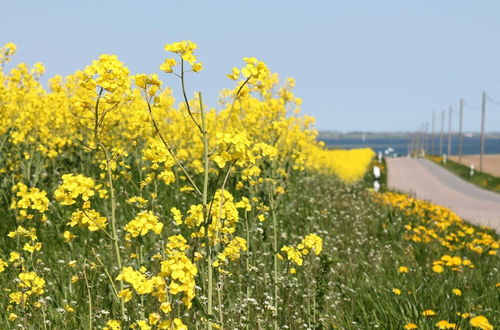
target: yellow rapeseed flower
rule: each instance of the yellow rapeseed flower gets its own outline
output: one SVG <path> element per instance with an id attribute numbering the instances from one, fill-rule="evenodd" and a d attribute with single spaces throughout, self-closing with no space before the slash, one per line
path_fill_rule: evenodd
<path id="1" fill-rule="evenodd" d="M 8 265 L 7 262 L 5 262 L 1 257 L 0 259 L 0 273 L 5 271 L 5 269 Z"/>
<path id="2" fill-rule="evenodd" d="M 106 324 L 106 327 L 103 328 L 103 330 L 121 330 L 122 328 L 120 322 L 117 320 L 108 320 Z"/>
<path id="3" fill-rule="evenodd" d="M 146 235 L 149 231 L 153 231 L 155 233 L 159 235 L 163 228 L 163 223 L 160 222 L 157 216 L 150 211 L 142 211 L 132 220 L 126 225 L 124 229 L 132 235 L 132 237 L 136 237 L 140 235 L 142 236 Z"/>
<path id="4" fill-rule="evenodd" d="M 63 232 L 63 236 L 64 242 L 69 242 L 73 240 L 73 239 L 77 237 L 77 236 L 72 233 L 71 232 L 66 230 L 66 231 Z"/>

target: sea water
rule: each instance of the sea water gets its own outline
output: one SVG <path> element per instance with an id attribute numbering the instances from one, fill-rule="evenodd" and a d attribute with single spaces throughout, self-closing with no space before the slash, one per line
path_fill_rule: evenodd
<path id="1" fill-rule="evenodd" d="M 392 149 L 391 154 L 396 154 L 402 156 L 407 155 L 411 141 L 411 137 L 368 137 L 366 139 L 358 138 L 319 139 L 325 142 L 328 148 L 339 148 L 343 149 L 364 148 L 371 148 L 376 152 L 384 152 Z M 464 136 L 463 141 L 462 154 L 466 155 L 471 154 L 480 154 L 480 140 L 479 136 L 467 137 Z M 500 138 L 485 138 L 485 154 L 500 154 Z M 429 138 L 427 142 L 427 151 L 431 154 L 439 155 L 439 150 L 440 140 L 438 135 L 434 140 L 434 151 L 432 151 L 432 139 Z M 458 155 L 459 140 L 458 136 L 453 136 L 451 143 L 451 155 Z M 448 138 L 446 135 L 443 140 L 442 153 L 447 153 L 448 147 Z"/>

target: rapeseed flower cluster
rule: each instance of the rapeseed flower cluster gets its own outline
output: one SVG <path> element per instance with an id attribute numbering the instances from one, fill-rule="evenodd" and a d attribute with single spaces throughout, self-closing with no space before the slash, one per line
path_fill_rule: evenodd
<path id="1" fill-rule="evenodd" d="M 164 46 L 165 51 L 174 53 L 180 56 L 181 60 L 188 62 L 192 67 L 192 71 L 197 72 L 201 71 L 203 67 L 201 62 L 197 62 L 197 59 L 193 52 L 197 49 L 196 43 L 192 42 L 188 40 L 188 41 L 175 42 L 171 44 L 168 44 Z M 164 63 L 160 67 L 161 70 L 167 73 L 173 72 L 172 67 L 176 65 L 175 59 L 166 59 Z"/>
<path id="2" fill-rule="evenodd" d="M 310 159 L 309 167 L 314 168 L 321 172 L 332 173 L 339 177 L 343 181 L 349 183 L 357 182 L 363 178 L 369 168 L 375 154 L 373 150 L 368 148 L 348 150 L 325 150 L 319 147 L 315 152 L 316 155 L 314 159 Z"/>
<path id="3" fill-rule="evenodd" d="M 55 199 L 62 205 L 74 205 L 79 197 L 84 202 L 90 201 L 88 200 L 97 193 L 104 194 L 105 190 L 98 189 L 102 186 L 95 184 L 95 181 L 91 178 L 86 177 L 82 175 L 64 174 L 62 177 L 62 181 L 61 185 L 57 188 L 54 194 Z"/>
<path id="4" fill-rule="evenodd" d="M 161 262 L 161 270 L 160 274 L 161 276 L 170 278 L 170 282 L 168 286 L 169 291 L 172 295 L 176 295 L 180 293 L 184 294 L 182 301 L 188 309 L 192 306 L 192 301 L 195 296 L 195 280 L 198 270 L 197 268 L 186 255 L 183 251 L 170 251 L 167 260 Z"/>
<path id="5" fill-rule="evenodd" d="M 315 234 L 308 234 L 296 247 L 290 246 L 283 246 L 280 250 L 286 254 L 286 258 L 286 259 L 291 262 L 299 266 L 303 266 L 303 258 L 311 252 L 312 252 L 316 255 L 320 254 L 322 250 L 322 245 L 323 243 L 321 238 Z M 278 257 L 283 261 L 285 258 L 284 256 L 278 253 Z"/>
<path id="6" fill-rule="evenodd" d="M 27 321 L 33 314 L 32 306 L 43 314 L 51 303 L 67 315 L 83 312 L 84 308 L 71 303 L 71 295 L 86 296 L 89 329 L 97 324 L 113 330 L 132 326 L 137 328 L 184 329 L 196 326 L 216 327 L 224 320 L 225 290 L 238 279 L 235 270 L 242 266 L 253 272 L 260 267 L 252 266 L 258 254 L 276 266 L 272 272 L 273 297 L 262 298 L 269 310 L 276 314 L 286 306 L 279 294 L 287 284 L 275 259 L 279 257 L 299 266 L 323 251 L 323 240 L 316 234 L 308 234 L 296 246 L 284 245 L 289 238 L 280 227 L 280 210 L 287 195 L 289 182 L 306 170 L 334 173 L 345 182 L 352 183 L 362 178 L 374 153 L 369 150 L 329 151 L 318 141 L 313 118 L 299 115 L 302 100 L 294 95 L 295 80 L 289 77 L 281 87 L 277 74 L 271 72 L 264 62 L 253 57 L 244 57 L 242 66 L 233 68 L 228 76 L 234 86 L 221 91 L 219 109 L 206 109 L 200 93 L 188 100 L 184 75 L 204 69 L 196 55 L 197 45 L 189 40 L 165 45 L 165 50 L 175 55 L 161 63 L 160 70 L 180 79 L 184 100 L 177 105 L 172 92 L 156 74 L 130 75 L 129 69 L 114 55 L 103 55 L 83 69 L 65 77 L 57 76 L 48 79 L 48 89 L 39 82 L 45 70 L 41 62 L 31 66 L 19 64 L 7 72 L 6 68 L 17 48 L 9 43 L 0 50 L 0 173 L 9 178 L 0 181 L 16 217 L 7 232 L 11 245 L 0 259 L 0 270 L 13 284 L 9 290 L 11 322 Z M 44 275 L 52 271 L 43 259 L 45 247 L 52 237 L 58 237 L 70 258 L 56 260 L 68 285 L 64 294 L 46 298 L 56 285 Z M 96 286 L 109 288 L 111 293 L 93 292 Z M 39 232 L 41 226 L 50 227 L 51 234 Z M 253 300 L 250 288 L 246 303 Z M 83 255 L 74 255 L 80 245 Z M 183 318 L 186 314 L 192 315 L 189 322 Z M 109 309 L 97 310 L 99 304 Z M 130 311 L 132 303 L 138 310 Z M 481 247 L 481 242 L 470 242 Z"/>
<path id="7" fill-rule="evenodd" d="M 11 209 L 15 210 L 16 218 L 16 229 L 12 231 L 8 232 L 7 236 L 15 242 L 15 249 L 9 253 L 9 258 L 7 262 L 0 258 L 0 272 L 4 272 L 11 263 L 12 267 L 10 273 L 16 276 L 12 282 L 16 286 L 13 288 L 3 288 L 8 294 L 8 300 L 9 304 L 7 308 L 11 312 L 8 320 L 15 321 L 21 316 L 25 319 L 41 306 L 37 300 L 45 293 L 46 281 L 40 274 L 40 270 L 38 265 L 41 261 L 36 253 L 42 249 L 42 242 L 38 241 L 37 227 L 41 224 L 47 226 L 48 219 L 46 213 L 49 208 L 49 200 L 45 191 L 34 187 L 30 187 L 20 182 L 12 186 L 12 192 Z"/>
<path id="8" fill-rule="evenodd" d="M 231 261 L 235 261 L 239 259 L 242 251 L 247 251 L 247 243 L 245 239 L 240 237 L 236 237 L 228 243 L 222 252 L 218 254 L 217 259 L 213 264 L 214 267 L 219 267 Z"/>
<path id="9" fill-rule="evenodd" d="M 11 209 L 17 209 L 19 213 L 20 220 L 25 219 L 32 219 L 36 214 L 41 215 L 40 219 L 43 223 L 47 220 L 44 214 L 48 209 L 49 203 L 46 192 L 45 191 L 41 191 L 37 188 L 29 188 L 21 182 L 16 185 L 14 185 L 12 189 L 16 194 L 17 199 L 12 199 Z M 35 214 L 29 212 L 31 211 L 36 211 Z"/>
<path id="10" fill-rule="evenodd" d="M 45 280 L 37 275 L 37 273 L 33 272 L 23 272 L 18 275 L 19 280 L 18 287 L 21 291 L 15 291 L 9 294 L 10 302 L 17 305 L 21 305 L 21 308 L 26 308 L 29 301 L 30 297 L 34 296 L 34 297 L 42 295 L 45 291 L 44 290 L 45 284 Z"/>
<path id="11" fill-rule="evenodd" d="M 123 228 L 128 232 L 129 232 L 132 237 L 136 237 L 140 235 L 142 236 L 146 235 L 149 231 L 153 231 L 155 233 L 159 235 L 163 228 L 163 223 L 159 222 L 159 218 L 150 211 L 142 211 L 132 220 Z"/>
<path id="12" fill-rule="evenodd" d="M 93 209 L 84 209 L 82 210 L 78 209 L 72 213 L 70 221 L 69 220 L 68 225 L 72 227 L 79 225 L 83 227 L 87 227 L 91 231 L 95 231 L 105 229 L 108 221 L 106 217 L 102 216 L 99 212 Z"/>

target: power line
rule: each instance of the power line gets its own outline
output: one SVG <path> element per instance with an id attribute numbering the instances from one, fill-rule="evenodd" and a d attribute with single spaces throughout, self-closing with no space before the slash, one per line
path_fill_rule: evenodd
<path id="1" fill-rule="evenodd" d="M 486 95 L 488 101 L 490 101 L 492 103 L 500 106 L 500 102 L 497 101 L 492 98 L 488 95 Z"/>
<path id="2" fill-rule="evenodd" d="M 470 109 L 470 110 L 475 111 L 481 110 L 482 106 L 483 105 L 473 106 L 469 105 L 468 103 L 464 101 L 463 103 L 464 105 L 465 106 Z"/>

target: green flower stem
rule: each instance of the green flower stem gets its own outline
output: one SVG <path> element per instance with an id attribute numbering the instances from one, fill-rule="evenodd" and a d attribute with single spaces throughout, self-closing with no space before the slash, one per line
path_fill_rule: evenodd
<path id="1" fill-rule="evenodd" d="M 272 215 L 273 225 L 273 237 L 274 271 L 274 307 L 276 315 L 274 319 L 274 328 L 278 330 L 278 298 L 279 300 L 278 291 L 279 287 L 278 286 L 279 275 L 278 270 L 278 255 L 277 257 L 278 249 L 278 236 L 277 238 L 278 230 L 278 224 L 276 212 L 275 207 L 275 203 L 273 203 L 271 211 Z"/>
<path id="2" fill-rule="evenodd" d="M 202 95 L 199 91 L 199 98 L 201 118 L 201 128 L 203 143 L 203 152 L 204 174 L 202 197 L 202 202 L 206 228 L 205 234 L 206 236 L 207 262 L 208 272 L 208 282 L 207 289 L 208 303 L 207 314 L 211 317 L 213 314 L 213 279 L 212 256 L 212 251 L 208 234 L 208 223 L 210 216 L 208 213 L 208 192 L 209 158 L 208 139 L 206 117 L 202 102 Z M 212 330 L 212 321 L 208 319 L 208 329 Z"/>
<path id="3" fill-rule="evenodd" d="M 101 142 L 99 145 L 102 149 L 104 153 L 106 158 L 106 162 L 108 181 L 110 192 L 111 216 L 111 227 L 112 231 L 111 234 L 113 238 L 113 243 L 115 254 L 116 262 L 119 270 L 121 271 L 122 267 L 122 263 L 121 256 L 119 248 L 118 237 L 116 227 L 116 200 L 114 190 L 112 174 L 110 166 L 110 159 L 109 154 L 107 150 Z M 122 319 L 126 318 L 125 311 L 124 300 L 119 298 L 120 303 L 120 307 Z M 121 279 L 119 283 L 120 293 L 124 288 L 123 281 Z"/>

